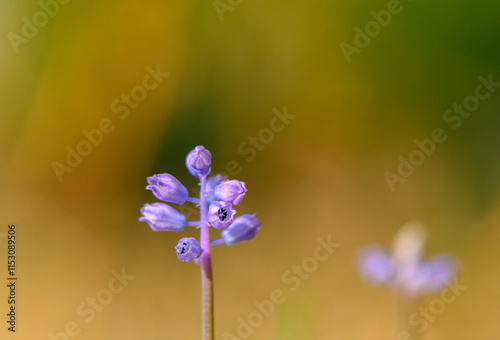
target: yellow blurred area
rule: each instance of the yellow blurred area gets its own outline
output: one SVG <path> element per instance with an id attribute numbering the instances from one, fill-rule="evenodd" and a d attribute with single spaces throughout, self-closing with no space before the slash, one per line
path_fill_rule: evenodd
<path id="1" fill-rule="evenodd" d="M 185 154 L 199 144 L 212 151 L 212 173 L 223 171 L 246 183 L 248 191 L 237 213 L 256 212 L 263 225 L 255 241 L 213 248 L 216 339 L 241 338 L 241 321 L 258 323 L 247 335 L 248 339 L 395 339 L 397 320 L 396 300 L 389 289 L 372 287 L 359 279 L 355 262 L 359 249 L 374 242 L 388 247 L 396 231 L 409 220 L 422 220 L 428 228 L 427 256 L 451 252 L 460 262 L 459 282 L 468 288 L 428 324 L 422 339 L 497 339 L 500 333 L 495 317 L 500 307 L 498 252 L 500 229 L 499 91 L 495 84 L 487 99 L 481 99 L 468 116 L 457 113 L 455 104 L 471 107 L 481 77 L 500 80 L 498 57 L 499 4 L 486 1 L 466 2 L 401 1 L 402 10 L 363 47 L 346 59 L 340 43 L 356 44 L 356 27 L 362 30 L 389 4 L 385 1 L 337 2 L 260 1 L 178 2 L 24 0 L 16 2 L 1 1 L 0 84 L 0 339 L 195 339 L 200 337 L 200 277 L 198 265 L 178 261 L 173 250 L 180 237 L 197 236 L 198 230 L 188 228 L 181 233 L 153 232 L 146 223 L 137 222 L 143 203 L 158 201 L 146 188 L 146 178 L 156 173 L 172 173 L 194 194 L 198 184 L 184 167 Z M 8 331 L 7 242 L 8 224 L 17 226 L 17 332 Z M 340 247 L 296 285 L 286 280 L 293 266 L 300 266 L 313 255 L 319 239 L 330 238 Z M 419 143 L 432 137 L 434 129 L 442 129 L 447 138 L 409 169 L 403 170 Z M 248 321 L 275 290 L 282 291 L 283 303 L 275 304 L 269 315 Z M 419 307 L 428 308 L 436 295 L 419 300 Z M 460 126 L 446 120 L 447 109 L 452 111 Z M 388 171 L 400 179 L 391 183 Z M 224 2 L 226 11 L 213 7 Z"/>

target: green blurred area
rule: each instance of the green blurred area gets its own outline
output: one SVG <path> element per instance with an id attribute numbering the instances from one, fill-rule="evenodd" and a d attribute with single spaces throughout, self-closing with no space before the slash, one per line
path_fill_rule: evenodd
<path id="1" fill-rule="evenodd" d="M 421 219 L 429 228 L 428 256 L 441 252 L 454 253 L 461 263 L 460 282 L 469 288 L 428 326 L 424 339 L 497 339 L 500 329 L 492 317 L 500 307 L 498 252 L 500 213 L 499 88 L 495 89 L 455 131 L 442 115 L 474 94 L 481 76 L 500 82 L 500 3 L 491 1 L 400 1 L 401 11 L 348 62 L 339 46 L 343 42 L 353 45 L 357 26 L 363 31 L 375 13 L 388 8 L 388 1 L 333 2 L 242 1 L 223 13 L 222 21 L 212 2 L 69 1 L 58 8 L 27 42 L 13 46 L 12 33 L 22 37 L 23 25 L 42 9 L 39 1 L 0 2 L 0 25 L 3 38 L 0 43 L 0 198 L 1 234 L 7 233 L 7 223 L 17 223 L 19 232 L 19 332 L 13 335 L 1 328 L 1 339 L 49 339 L 48 333 L 62 332 L 68 322 L 76 322 L 81 331 L 76 339 L 199 339 L 199 267 L 177 261 L 173 248 L 180 237 L 197 235 L 195 229 L 179 233 L 155 233 L 144 223 L 137 222 L 142 204 L 157 201 L 145 188 L 147 175 L 166 172 L 176 176 L 192 193 L 198 185 L 183 166 L 186 153 L 198 144 L 213 152 L 212 172 L 224 171 L 247 183 L 248 192 L 237 213 L 256 211 L 263 225 L 255 241 L 229 247 L 219 246 L 214 249 L 216 336 L 220 340 L 226 332 L 236 334 L 239 316 L 244 319 L 255 309 L 254 301 L 266 300 L 274 289 L 283 289 L 287 300 L 255 329 L 251 339 L 386 339 L 394 336 L 396 321 L 394 298 L 389 290 L 372 288 L 359 280 L 354 263 L 359 248 L 371 243 L 389 245 L 395 232 L 408 220 Z M 417 147 L 414 141 L 430 138 L 434 129 L 442 128 L 448 137 L 392 192 L 383 173 L 398 171 L 399 155 L 406 159 Z M 282 279 L 283 273 L 313 254 L 318 238 L 329 236 L 341 247 L 292 292 Z M 76 308 L 106 288 L 114 270 L 124 269 L 136 278 L 88 323 Z M 115 128 L 58 179 L 53 162 L 66 164 L 68 147 L 74 149 L 105 119 Z M 113 103 L 143 86 L 148 67 L 170 73 L 125 116 L 113 109 Z M 293 115 L 280 131 L 269 135 L 277 111 Z M 1 284 L 0 296 L 7 296 L 7 289 Z M 2 315 L 8 304 L 1 298 Z"/>

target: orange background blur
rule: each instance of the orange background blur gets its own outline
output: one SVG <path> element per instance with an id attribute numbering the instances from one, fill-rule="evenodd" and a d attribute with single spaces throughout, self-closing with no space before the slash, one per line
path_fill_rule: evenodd
<path id="1" fill-rule="evenodd" d="M 396 320 L 395 299 L 388 289 L 371 287 L 358 279 L 354 260 L 360 248 L 373 242 L 389 246 L 394 234 L 408 220 L 420 219 L 428 226 L 428 257 L 441 252 L 453 253 L 461 263 L 459 282 L 468 288 L 429 325 L 422 339 L 498 339 L 499 284 L 500 198 L 500 146 L 499 122 L 500 88 L 496 87 L 455 130 L 443 117 L 446 111 L 475 95 L 480 76 L 500 81 L 499 3 L 490 1 L 400 1 L 400 11 L 361 48 L 347 58 L 340 47 L 343 42 L 354 46 L 357 30 L 375 20 L 372 13 L 388 9 L 388 1 L 219 1 L 231 9 L 219 14 L 212 1 L 71 1 L 48 8 L 45 22 L 40 2 L 23 0 L 14 2 L 0 1 L 0 99 L 0 339 L 47 339 L 76 323 L 78 336 L 67 339 L 198 339 L 200 335 L 200 286 L 198 265 L 178 262 L 173 248 L 180 237 L 197 235 L 193 228 L 181 233 L 153 232 L 148 225 L 137 221 L 143 203 L 158 201 L 146 188 L 146 176 L 167 171 L 191 189 L 198 184 L 184 167 L 184 157 L 195 145 L 203 145 L 213 153 L 212 172 L 228 171 L 228 164 L 238 163 L 236 179 L 246 182 L 248 191 L 237 213 L 256 211 L 263 226 L 255 240 L 230 247 L 216 246 L 213 251 L 217 340 L 227 332 L 236 336 L 240 317 L 246 320 L 256 308 L 253 302 L 268 299 L 275 288 L 283 291 L 286 298 L 254 331 L 249 339 L 394 339 Z M 7 332 L 6 236 L 9 222 L 17 225 L 17 333 Z M 329 237 L 341 246 L 293 291 L 282 279 L 283 274 L 313 255 L 318 239 Z M 383 173 L 397 174 L 401 156 L 406 159 L 437 127 L 448 136 L 392 191 Z M 86 299 L 105 298 L 115 271 L 123 271 L 134 278 L 103 307 L 90 312 Z M 87 154 L 58 177 L 53 164 L 67 165 L 68 149 L 76 150 L 79 144 Z M 169 72 L 154 89 L 141 91 L 149 68 Z M 110 129 L 88 150 L 84 148 L 85 132 L 99 128 L 104 120 Z M 292 117 L 282 130 L 268 135 L 276 111 L 285 111 Z M 145 97 L 123 109 L 123 95 Z M 420 301 L 425 308 L 435 296 Z M 256 135 L 258 146 L 248 144 Z"/>

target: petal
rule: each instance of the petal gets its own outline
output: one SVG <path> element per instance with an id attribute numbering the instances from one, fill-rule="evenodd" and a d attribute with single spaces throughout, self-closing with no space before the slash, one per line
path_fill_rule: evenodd
<path id="1" fill-rule="evenodd" d="M 426 294 L 434 293 L 442 289 L 449 283 L 453 281 L 457 273 L 457 263 L 453 257 L 446 255 L 440 255 L 427 260 L 422 261 L 415 275 L 415 282 L 418 286 L 421 293 L 428 293 Z"/>
<path id="2" fill-rule="evenodd" d="M 361 276 L 374 284 L 391 284 L 394 276 L 395 268 L 393 257 L 386 249 L 380 246 L 371 246 L 366 248 L 360 253 L 358 261 L 358 269 Z"/>

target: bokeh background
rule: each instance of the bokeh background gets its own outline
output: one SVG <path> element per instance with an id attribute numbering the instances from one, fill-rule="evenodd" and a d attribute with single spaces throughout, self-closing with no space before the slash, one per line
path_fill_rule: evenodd
<path id="1" fill-rule="evenodd" d="M 375 242 L 389 247 L 393 236 L 406 221 L 418 219 L 428 225 L 428 257 L 441 252 L 453 253 L 461 263 L 459 282 L 468 288 L 428 326 L 423 339 L 499 339 L 498 314 L 500 307 L 500 269 L 498 265 L 500 233 L 499 87 L 455 131 L 443 119 L 443 113 L 473 94 L 481 76 L 500 80 L 499 1 L 401 1 L 401 11 L 348 63 L 339 46 L 343 42 L 353 45 L 356 27 L 363 29 L 373 18 L 369 11 L 387 9 L 388 1 L 220 1 L 225 10 L 221 18 L 212 1 L 67 1 L 34 34 L 15 47 L 12 41 L 42 8 L 38 1 L 0 1 L 0 92 L 1 100 L 0 143 L 0 297 L 2 339 L 50 339 L 49 333 L 62 333 L 68 323 L 78 325 L 77 339 L 198 339 L 200 334 L 199 266 L 177 261 L 173 248 L 179 238 L 197 233 L 191 229 L 181 233 L 156 233 L 137 220 L 142 204 L 158 200 L 145 188 L 147 175 L 170 172 L 191 189 L 197 184 L 184 167 L 184 157 L 195 145 L 205 145 L 213 154 L 213 172 L 226 171 L 230 161 L 239 162 L 237 179 L 247 182 L 248 193 L 237 212 L 257 212 L 263 226 L 254 242 L 213 248 L 217 340 L 227 332 L 237 336 L 238 318 L 246 319 L 255 309 L 253 302 L 268 299 L 274 288 L 284 291 L 287 300 L 254 329 L 251 339 L 394 339 L 397 320 L 394 296 L 388 289 L 371 287 L 357 277 L 355 258 L 362 247 Z M 18 323 L 15 335 L 6 330 L 7 297 L 5 236 L 9 222 L 18 224 Z M 442 128 L 449 137 L 392 192 L 383 174 L 387 171 L 396 173 L 400 156 L 407 157 L 416 147 L 413 140 L 429 138 L 434 128 Z M 341 246 L 292 292 L 281 275 L 313 254 L 318 237 L 329 237 Z M 75 148 L 85 137 L 81 130 L 93 130 L 107 118 L 115 128 L 59 181 L 52 164 L 65 162 L 68 147 Z M 157 68 L 170 74 L 122 119 L 111 104 L 142 84 L 148 67 Z M 135 278 L 88 322 L 76 309 L 99 294 L 122 267 Z M 269 127 L 276 110 L 285 110 L 295 117 L 267 143 L 261 143 L 251 162 L 240 146 Z M 424 308 L 435 296 L 419 301 Z"/>

